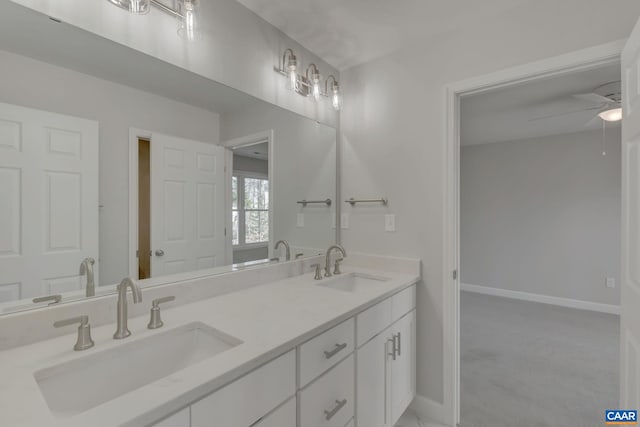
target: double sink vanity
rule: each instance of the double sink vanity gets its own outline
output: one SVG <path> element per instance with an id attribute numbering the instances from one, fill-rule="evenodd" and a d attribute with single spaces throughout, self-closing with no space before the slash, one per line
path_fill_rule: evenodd
<path id="1" fill-rule="evenodd" d="M 77 336 L 72 327 L 63 329 L 64 335 L 0 351 L 0 364 L 4 381 L 0 388 L 0 424 L 10 426 L 75 426 L 240 427 L 393 426 L 415 396 L 415 286 L 420 274 L 420 261 L 357 255 L 345 259 L 342 273 L 314 279 L 315 265 L 326 261 L 318 257 L 261 268 L 174 283 L 142 290 L 142 303 L 129 305 L 131 311 L 128 326 L 132 336 L 114 340 L 115 322 L 119 297 L 110 297 L 97 312 L 91 300 L 48 309 L 51 315 L 38 317 L 38 310 L 10 315 L 0 320 L 22 317 L 24 328 L 48 328 L 54 332 L 62 331 L 42 322 L 58 310 L 77 316 L 86 315 L 95 325 L 91 331 L 93 345 L 82 351 L 73 351 Z M 176 297 L 162 306 L 162 327 L 151 328 L 149 309 L 152 298 Z M 203 292 L 219 292 L 202 299 Z"/>

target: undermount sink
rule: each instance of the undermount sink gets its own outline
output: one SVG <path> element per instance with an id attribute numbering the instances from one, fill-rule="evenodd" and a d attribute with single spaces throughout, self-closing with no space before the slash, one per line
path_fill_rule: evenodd
<path id="1" fill-rule="evenodd" d="M 124 344 L 120 346 L 35 372 L 34 377 L 53 415 L 62 418 L 73 416 L 114 399 L 241 344 L 243 342 L 197 321 L 150 337 Z"/>
<path id="2" fill-rule="evenodd" d="M 376 276 L 358 273 L 349 273 L 334 279 L 329 279 L 329 281 L 316 283 L 317 285 L 345 292 L 356 292 L 362 289 L 370 288 L 372 286 L 378 285 L 389 280 L 387 277 Z"/>

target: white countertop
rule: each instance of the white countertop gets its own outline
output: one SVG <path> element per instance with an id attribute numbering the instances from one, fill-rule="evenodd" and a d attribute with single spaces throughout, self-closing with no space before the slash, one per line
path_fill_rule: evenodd
<path id="1" fill-rule="evenodd" d="M 155 330 L 147 329 L 148 315 L 129 319 L 130 337 L 124 340 L 113 340 L 114 324 L 106 325 L 91 330 L 96 347 L 76 353 L 72 348 L 76 337 L 76 330 L 67 335 L 0 352 L 0 425 L 10 427 L 75 426 L 79 427 L 124 426 L 144 426 L 167 415 L 226 384 L 318 334 L 393 294 L 417 282 L 420 278 L 414 274 L 382 271 L 346 266 L 343 275 L 353 272 L 382 276 L 389 279 L 353 293 L 345 292 L 318 285 L 340 277 L 314 281 L 311 273 L 250 288 L 161 311 L 165 327 Z M 244 342 L 224 352 L 71 418 L 57 419 L 52 415 L 33 375 L 36 371 L 164 332 L 197 320 Z"/>

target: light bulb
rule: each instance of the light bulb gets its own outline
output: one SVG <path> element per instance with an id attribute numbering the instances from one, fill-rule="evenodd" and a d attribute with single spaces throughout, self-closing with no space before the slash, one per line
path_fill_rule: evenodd
<path id="1" fill-rule="evenodd" d="M 320 90 L 319 82 L 314 82 L 312 88 L 312 95 L 316 102 L 320 100 L 321 93 Z"/>
<path id="2" fill-rule="evenodd" d="M 290 68 L 288 73 L 289 75 L 289 89 L 294 90 L 296 90 L 297 86 L 297 74 L 294 67 L 293 69 Z"/>
<path id="3" fill-rule="evenodd" d="M 599 117 L 603 120 L 605 121 L 612 122 L 620 121 L 622 118 L 622 108 L 613 108 L 599 113 Z"/>
<path id="4" fill-rule="evenodd" d="M 183 0 L 181 10 L 182 17 L 180 21 L 180 25 L 178 31 L 179 35 L 187 40 L 192 41 L 196 40 L 197 36 L 197 20 L 196 7 L 195 0 Z"/>
<path id="5" fill-rule="evenodd" d="M 333 89 L 332 102 L 333 107 L 336 111 L 340 111 L 342 105 L 341 98 L 338 85 L 336 84 Z"/>

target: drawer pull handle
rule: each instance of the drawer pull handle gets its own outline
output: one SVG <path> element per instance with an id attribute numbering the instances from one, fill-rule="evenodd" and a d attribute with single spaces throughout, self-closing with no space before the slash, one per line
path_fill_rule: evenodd
<path id="1" fill-rule="evenodd" d="M 342 399 L 344 400 L 336 400 L 336 407 L 330 411 L 325 410 L 324 413 L 325 413 L 325 417 L 327 421 L 331 420 L 347 403 L 347 399 Z"/>
<path id="2" fill-rule="evenodd" d="M 396 347 L 395 342 L 396 344 L 396 339 L 395 334 L 392 339 L 388 339 L 387 342 L 391 344 L 391 352 L 386 354 L 392 357 L 392 360 L 395 361 L 397 357 Z"/>
<path id="3" fill-rule="evenodd" d="M 336 344 L 334 349 L 330 351 L 324 351 L 324 352 L 326 359 L 330 359 L 342 350 L 346 348 L 347 347 L 347 343 L 344 343 L 340 344 Z"/>

